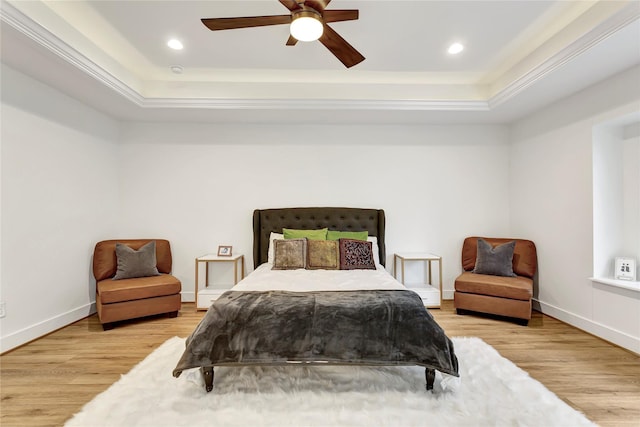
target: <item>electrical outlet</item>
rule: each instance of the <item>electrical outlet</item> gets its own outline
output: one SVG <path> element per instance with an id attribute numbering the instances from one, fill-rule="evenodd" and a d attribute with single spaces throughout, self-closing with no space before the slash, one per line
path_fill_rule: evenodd
<path id="1" fill-rule="evenodd" d="M 0 318 L 4 318 L 6 315 L 6 304 L 3 300 L 1 303 L 0 301 Z"/>

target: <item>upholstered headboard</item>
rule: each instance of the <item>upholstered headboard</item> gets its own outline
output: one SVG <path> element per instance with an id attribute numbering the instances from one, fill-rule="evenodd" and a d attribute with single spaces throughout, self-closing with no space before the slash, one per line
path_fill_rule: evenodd
<path id="1" fill-rule="evenodd" d="M 253 219 L 254 243 L 253 248 L 254 269 L 263 263 L 267 262 L 270 232 L 282 233 L 282 228 L 301 229 L 317 229 L 326 227 L 330 230 L 349 231 L 368 231 L 369 236 L 377 236 L 380 264 L 385 265 L 385 217 L 384 210 L 378 209 L 334 207 L 304 207 L 300 208 L 260 209 L 254 210 Z"/>

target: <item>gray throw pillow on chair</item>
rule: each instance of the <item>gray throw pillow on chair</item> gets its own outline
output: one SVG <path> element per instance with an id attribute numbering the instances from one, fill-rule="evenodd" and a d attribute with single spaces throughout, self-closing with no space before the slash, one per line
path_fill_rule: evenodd
<path id="1" fill-rule="evenodd" d="M 113 280 L 127 279 L 132 278 L 154 276 L 161 275 L 157 269 L 156 250 L 156 244 L 155 240 L 144 245 L 137 250 L 133 249 L 126 245 L 121 243 L 116 243 L 117 270 Z"/>
<path id="2" fill-rule="evenodd" d="M 487 242 L 480 237 L 477 242 L 477 256 L 475 266 L 473 273 L 499 276 L 514 277 L 516 276 L 513 271 L 513 256 L 516 242 L 512 241 L 499 245 L 494 248 Z"/>

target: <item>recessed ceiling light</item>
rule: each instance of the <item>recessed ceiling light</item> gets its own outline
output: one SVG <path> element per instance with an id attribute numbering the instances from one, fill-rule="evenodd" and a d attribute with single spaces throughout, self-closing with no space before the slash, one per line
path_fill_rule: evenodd
<path id="1" fill-rule="evenodd" d="M 170 67 L 171 71 L 176 74 L 182 74 L 183 70 L 183 67 L 178 65 L 174 65 Z"/>
<path id="2" fill-rule="evenodd" d="M 179 40 L 175 39 L 170 39 L 167 44 L 169 47 L 175 50 L 179 50 L 183 49 L 183 45 Z"/>
<path id="3" fill-rule="evenodd" d="M 464 48 L 464 46 L 460 43 L 453 43 L 448 49 L 448 53 L 454 55 L 460 53 Z"/>

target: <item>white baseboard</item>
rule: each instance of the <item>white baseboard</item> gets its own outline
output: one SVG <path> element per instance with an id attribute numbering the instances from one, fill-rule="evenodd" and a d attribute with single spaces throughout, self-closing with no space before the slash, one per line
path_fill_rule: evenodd
<path id="1" fill-rule="evenodd" d="M 533 308 L 543 313 L 598 337 L 612 343 L 638 354 L 640 354 L 640 338 L 628 334 L 611 328 L 605 325 L 572 313 L 550 304 L 537 300 L 533 300 Z"/>
<path id="2" fill-rule="evenodd" d="M 181 301 L 184 302 L 195 302 L 195 292 L 193 291 L 182 291 L 181 294 Z"/>
<path id="3" fill-rule="evenodd" d="M 5 336 L 0 337 L 0 353 L 3 353 L 41 337 L 86 317 L 96 312 L 95 301 L 62 314 L 40 322 Z"/>
<path id="4" fill-rule="evenodd" d="M 454 298 L 454 290 L 443 290 L 442 295 L 442 299 L 445 300 L 453 300 Z"/>

